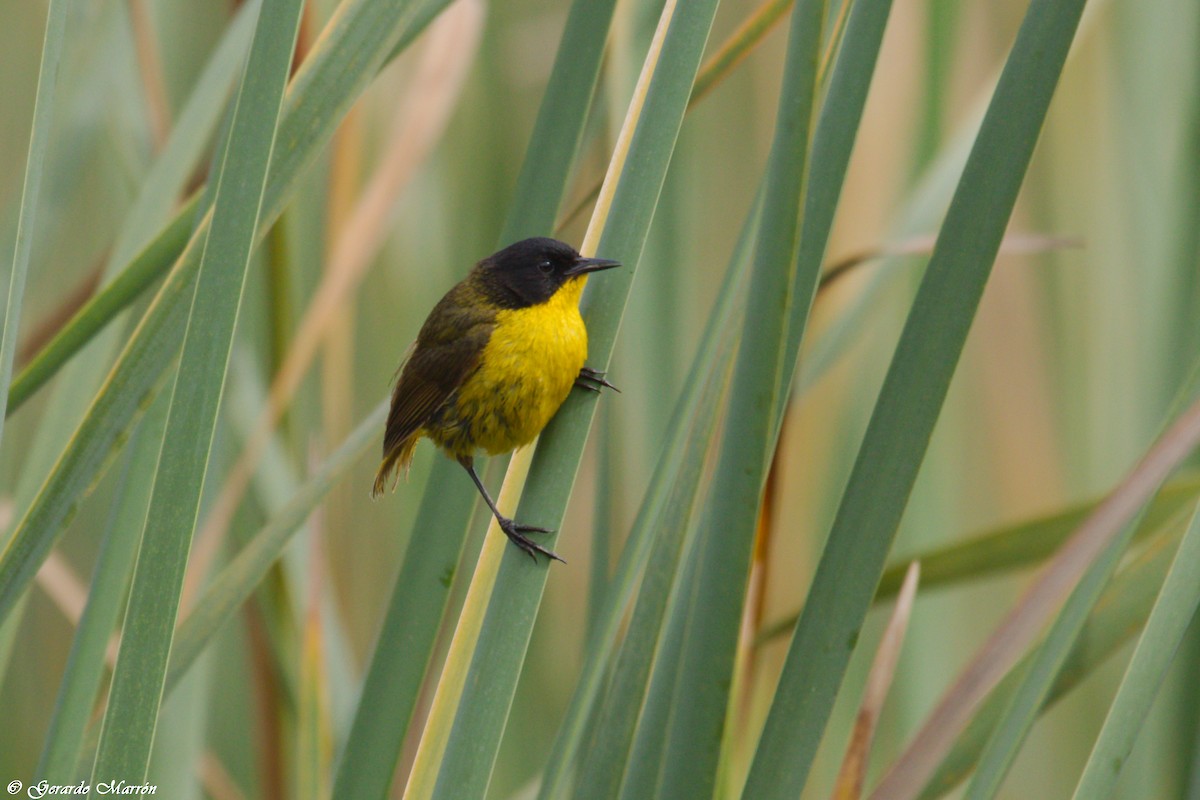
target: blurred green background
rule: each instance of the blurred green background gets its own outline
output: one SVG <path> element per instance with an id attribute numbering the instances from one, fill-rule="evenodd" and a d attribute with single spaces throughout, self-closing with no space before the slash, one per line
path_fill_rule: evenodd
<path id="1" fill-rule="evenodd" d="M 1116 482 L 1150 443 L 1196 352 L 1200 221 L 1200 5 L 1182 0 L 1097 0 L 1088 6 L 999 257 L 895 546 L 896 559 L 1096 496 Z M 385 194 L 378 248 L 367 247 L 363 279 L 333 314 L 328 335 L 287 409 L 275 450 L 236 512 L 223 552 L 235 550 L 379 401 L 428 308 L 499 238 L 568 7 L 558 0 L 460 1 L 382 73 L 354 108 L 251 264 L 205 493 L 210 508 L 262 404 L 263 394 L 333 257 L 339 232 L 390 155 L 411 162 Z M 818 297 L 775 463 L 769 558 L 755 624 L 766 626 L 799 608 L 930 247 L 958 173 L 943 168 L 970 140 L 1026 6 L 1016 0 L 895 0 L 826 259 L 907 248 L 917 253 L 867 261 Z M 622 394 L 605 394 L 556 549 L 569 563 L 552 569 L 489 796 L 512 797 L 535 781 L 574 685 L 587 626 L 591 562 L 614 557 L 636 513 L 674 404 L 769 151 L 786 37 L 780 24 L 685 119 L 608 375 Z M 327 765 L 335 756 L 409 535 L 429 466 L 440 456 L 426 443 L 397 493 L 372 503 L 373 448 L 333 490 L 289 549 L 289 568 L 276 571 L 164 707 L 150 777 L 167 797 L 298 797 L 297 714 L 279 675 L 312 667 L 302 655 L 304 635 L 319 635 L 316 684 L 326 737 L 316 744 Z M 72 11 L 23 312 L 16 368 L 90 291 L 141 184 L 238 4 L 220 0 L 80 0 Z M 31 593 L 0 676 L 0 779 L 27 778 L 34 771 L 99 545 L 120 489 L 122 469 L 112 466 L 80 507 Z M 1022 573 L 919 594 L 872 762 L 876 772 L 890 761 L 1027 582 Z M 1129 655 L 1126 647 L 1039 721 L 1000 795 L 1013 798 L 1069 796 Z M 0 48 L 0 253 L 13 251 L 47 3 L 23 0 L 4 7 Z M 1190 633 L 1117 790 L 1122 798 L 1182 797 L 1194 763 L 1200 636 Z M 591 116 L 564 209 L 574 207 L 601 177 L 662 4 L 619 1 Z M 40 426 L 63 424 L 47 411 L 48 386 L 11 416 L 0 454 L 0 491 L 10 512 L 48 467 L 30 461 Z M 742 703 L 745 725 L 760 725 L 786 652 L 786 638 L 757 649 Z M 806 797 L 827 797 L 856 699 L 843 697 Z M 726 0 L 708 42 L 713 51 L 759 5 L 751 0 Z M 298 48 L 310 46 L 338 4 L 310 0 Z M 560 228 L 559 237 L 579 244 L 585 213 Z M 610 553 L 593 553 L 595 525 L 609 530 Z M 469 571 L 459 569 L 450 605 L 461 603 Z M 849 674 L 859 682 L 872 653 L 858 652 Z M 424 139 L 403 126 L 416 118 L 434 126 Z M 477 514 L 467 553 L 477 552 L 484 528 Z M 874 641 L 884 617 L 875 611 L 863 639 Z M 312 608 L 322 621 L 315 634 L 304 625 Z M 931 211 L 909 224 L 921 196 Z M 400 775 L 411 761 L 415 739 L 401 755 Z M 751 735 L 734 757 L 749 757 Z"/>

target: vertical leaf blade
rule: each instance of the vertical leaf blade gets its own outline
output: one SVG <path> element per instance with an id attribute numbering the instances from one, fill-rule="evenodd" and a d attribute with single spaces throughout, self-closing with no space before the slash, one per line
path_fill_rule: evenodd
<path id="1" fill-rule="evenodd" d="M 89 409 L 0 556 L 0 619 L 5 618 L 31 579 L 79 501 L 103 471 L 128 428 L 158 388 L 164 370 L 176 358 L 182 340 L 204 237 L 210 221 L 206 215 L 197 228 Z M 266 229 L 280 214 L 287 197 L 352 103 L 365 88 L 396 44 L 410 42 L 435 8 L 444 6 L 449 0 L 407 0 L 348 0 L 305 60 L 286 96 L 259 226 Z M 90 317 L 72 339 L 39 374 L 43 382 L 129 300 L 110 298 L 107 313 Z M 139 279 L 151 283 L 177 256 L 161 232 L 142 252 Z M 181 211 L 168 226 L 173 235 L 186 237 L 189 217 Z M 125 270 L 110 289 L 125 281 Z"/>
<path id="2" fill-rule="evenodd" d="M 707 797 L 713 795 L 733 673 L 736 645 L 760 497 L 777 431 L 776 420 L 785 395 L 785 362 L 789 319 L 795 303 L 807 309 L 816 286 L 817 269 L 801 274 L 796 256 L 799 243 L 802 200 L 808 165 L 810 131 L 817 88 L 821 36 L 827 3 L 820 0 L 799 0 L 793 9 L 783 82 L 765 183 L 763 207 L 744 322 L 715 476 L 693 553 L 697 568 L 696 587 L 672 611 L 684 621 L 677 679 L 655 684 L 672 693 L 663 760 L 659 767 L 655 796 Z M 664 662 L 658 671 L 675 669 L 677 665 Z"/>
<path id="3" fill-rule="evenodd" d="M 606 796 L 606 788 L 619 787 L 625 769 L 616 765 L 628 752 L 639 710 L 614 701 L 617 682 L 623 671 L 632 675 L 624 682 L 644 694 L 645 675 L 649 673 L 651 654 L 624 655 L 634 645 L 630 637 L 643 636 L 643 641 L 656 639 L 671 586 L 677 580 L 678 562 L 688 527 L 688 513 L 700 482 L 699 471 L 711 432 L 704 420 L 715 424 L 722 382 L 716 380 L 717 364 L 726 365 L 732 359 L 734 336 L 744 301 L 751 247 L 756 234 L 762 192 L 747 218 L 689 373 L 689 378 L 675 408 L 657 466 L 602 602 L 579 680 L 548 763 L 539 795 L 543 800 L 568 795 L 565 784 L 572 769 L 578 768 L 576 797 Z M 602 696 L 605 700 L 604 716 L 632 716 L 626 731 L 610 721 L 600 724 L 586 752 L 580 757 L 588 721 Z M 627 607 L 636 587 L 638 595 L 626 637 L 612 656 Z M 611 663 L 615 666 L 608 688 L 603 684 Z M 584 775 L 588 769 L 592 775 L 603 773 L 603 781 L 593 781 Z"/>
<path id="4" fill-rule="evenodd" d="M 114 676 L 93 774 L 93 782 L 116 779 L 141 782 L 147 770 L 191 538 L 195 526 L 246 273 L 255 237 L 303 0 L 264 0 L 236 103 L 227 151 L 218 177 L 212 222 L 201 257 L 181 362 L 169 408 L 164 441 L 129 600 L 123 642 Z"/>
<path id="5" fill-rule="evenodd" d="M 130 450 L 120 498 L 114 507 L 97 562 L 87 605 L 79 622 L 35 776 L 54 785 L 67 785 L 74 777 L 85 740 L 85 734 L 107 666 L 106 656 L 111 634 L 119 622 L 129 578 L 144 522 L 146 509 L 165 422 L 166 400 L 160 397 L 138 427 Z"/>
<path id="6" fill-rule="evenodd" d="M 20 324 L 20 315 L 26 279 L 30 263 L 34 232 L 45 164 L 49 147 L 59 64 L 62 60 L 67 22 L 71 7 L 67 0 L 50 0 L 34 107 L 34 114 L 19 213 L 13 259 L 10 270 L 2 330 L 0 334 L 0 411 L 5 408 L 12 376 L 13 361 Z M 6 414 L 0 413 L 0 436 L 2 432 Z"/>
<path id="7" fill-rule="evenodd" d="M 1074 793 L 1076 800 L 1105 797 L 1110 794 L 1169 666 L 1200 601 L 1200 508 L 1188 526 L 1113 703 Z"/>
<path id="8" fill-rule="evenodd" d="M 1084 0 L 1035 0 L 1029 8 L 944 221 L 935 249 L 896 349 L 810 589 L 744 790 L 745 797 L 777 798 L 797 796 L 803 788 L 852 651 L 909 496 L 1014 205 L 1084 5 Z"/>
<path id="9" fill-rule="evenodd" d="M 336 774 L 334 794 L 340 798 L 378 798 L 386 795 L 413 713 L 450 592 L 450 582 L 442 577 L 455 571 L 477 496 L 456 463 L 441 458 L 434 464 L 413 531 L 439 530 L 438 536 L 412 535 L 402 562 L 364 681 L 361 695 Z M 565 191 L 593 94 L 615 0 L 576 0 L 572 5 L 518 181 L 514 205 L 500 243 L 549 232 Z"/>
<path id="10" fill-rule="evenodd" d="M 666 172 L 716 9 L 716 0 L 701 0 L 676 6 L 659 57 L 596 253 L 621 261 L 626 266 L 592 283 L 584 299 L 584 314 L 589 333 L 589 367 L 605 370 Z M 506 546 L 439 774 L 435 796 L 449 798 L 481 796 L 488 785 L 545 584 L 546 564 L 532 565 L 524 554 Z M 561 523 L 595 409 L 595 399 L 574 395 L 567 400 L 541 435 L 517 516 L 552 528 Z"/>

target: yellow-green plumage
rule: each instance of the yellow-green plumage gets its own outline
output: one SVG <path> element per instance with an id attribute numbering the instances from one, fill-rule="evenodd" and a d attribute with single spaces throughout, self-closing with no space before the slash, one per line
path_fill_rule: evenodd
<path id="1" fill-rule="evenodd" d="M 577 306 L 589 272 L 618 265 L 614 262 L 580 257 L 569 245 L 550 239 L 529 239 L 515 244 L 480 262 L 463 281 L 450 290 L 430 313 L 397 379 L 385 433 L 382 462 L 375 478 L 374 494 L 382 493 L 392 476 L 410 463 L 419 438 L 426 437 L 466 467 L 508 536 L 527 552 L 556 556 L 525 537 L 522 532 L 541 530 L 519 525 L 500 515 L 474 471 L 471 459 L 475 453 L 501 454 L 531 443 L 555 414 L 579 377 L 603 384 L 602 378 L 584 369 L 587 352 L 587 332 Z"/>
<path id="2" fill-rule="evenodd" d="M 460 387 L 452 409 L 434 423 L 428 424 L 420 431 L 453 456 L 468 456 L 480 450 L 494 456 L 531 443 L 566 399 L 587 357 L 587 332 L 577 306 L 585 280 L 583 276 L 572 278 L 544 304 L 521 309 L 499 311 L 477 368 Z"/>

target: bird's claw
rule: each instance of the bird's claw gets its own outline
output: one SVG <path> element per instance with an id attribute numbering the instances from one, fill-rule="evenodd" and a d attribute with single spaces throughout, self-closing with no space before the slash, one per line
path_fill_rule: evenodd
<path id="1" fill-rule="evenodd" d="M 575 386 L 596 393 L 600 393 L 602 387 L 606 387 L 620 393 L 619 389 L 605 379 L 606 373 L 590 369 L 585 366 L 580 371 L 575 381 Z"/>
<path id="2" fill-rule="evenodd" d="M 565 564 L 566 562 L 554 552 L 540 545 L 525 535 L 527 533 L 552 533 L 552 530 L 536 526 L 518 524 L 512 519 L 503 518 L 498 521 L 501 528 L 508 538 L 519 548 L 537 562 L 537 553 Z"/>

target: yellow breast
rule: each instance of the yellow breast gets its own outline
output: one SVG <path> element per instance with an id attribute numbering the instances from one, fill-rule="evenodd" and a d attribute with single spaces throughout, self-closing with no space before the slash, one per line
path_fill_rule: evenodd
<path id="1" fill-rule="evenodd" d="M 536 306 L 499 312 L 490 338 L 483 352 L 480 368 L 460 388 L 457 399 L 457 415 L 461 431 L 470 433 L 468 437 L 447 437 L 459 440 L 439 442 L 458 456 L 470 445 L 494 455 L 510 451 L 531 442 L 542 430 L 568 395 L 587 357 L 587 331 L 577 308 L 584 281 L 576 278 L 562 287 L 549 301 Z"/>

